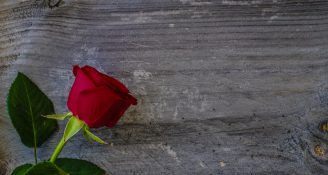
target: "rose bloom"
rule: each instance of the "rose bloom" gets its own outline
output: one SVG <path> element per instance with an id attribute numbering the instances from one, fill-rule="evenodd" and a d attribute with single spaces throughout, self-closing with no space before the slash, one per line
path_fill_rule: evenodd
<path id="1" fill-rule="evenodd" d="M 94 68 L 90 66 L 85 66 L 81 68 L 76 65 L 73 68 L 73 72 L 76 78 L 74 83 L 69 94 L 67 105 L 72 114 L 82 120 L 91 128 L 97 128 L 105 126 L 110 127 L 114 127 L 124 113 L 130 105 L 137 105 L 137 100 L 133 96 L 129 94 L 129 90 L 122 83 L 115 79 L 98 71 Z"/>

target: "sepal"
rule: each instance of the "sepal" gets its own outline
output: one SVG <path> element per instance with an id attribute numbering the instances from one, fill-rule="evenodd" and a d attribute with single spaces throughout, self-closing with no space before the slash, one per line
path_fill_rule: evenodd
<path id="1" fill-rule="evenodd" d="M 59 114 L 43 115 L 42 114 L 43 117 L 51 119 L 60 120 L 65 120 L 65 119 L 73 116 L 74 115 L 70 112 L 67 113 Z"/>
<path id="2" fill-rule="evenodd" d="M 86 125 L 84 125 L 83 130 L 83 135 L 87 140 L 91 142 L 91 139 L 101 144 L 108 144 L 108 143 L 104 141 L 97 136 L 92 133 L 91 132 L 89 129 L 90 128 Z"/>
<path id="3" fill-rule="evenodd" d="M 73 116 L 69 119 L 69 120 L 66 126 L 63 137 L 64 137 L 64 142 L 65 142 L 75 135 L 75 134 L 79 132 L 85 124 L 83 121 L 78 119 L 77 117 Z"/>

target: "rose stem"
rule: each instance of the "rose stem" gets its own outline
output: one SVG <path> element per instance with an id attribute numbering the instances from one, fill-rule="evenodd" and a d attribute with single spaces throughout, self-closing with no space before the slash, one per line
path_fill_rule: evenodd
<path id="1" fill-rule="evenodd" d="M 56 159 L 62 150 L 66 143 L 64 139 L 64 137 L 62 137 L 60 141 L 56 147 L 50 159 L 50 162 L 54 163 Z"/>

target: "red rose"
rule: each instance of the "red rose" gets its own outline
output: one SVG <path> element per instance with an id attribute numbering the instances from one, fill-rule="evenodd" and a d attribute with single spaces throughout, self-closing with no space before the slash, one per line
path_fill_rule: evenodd
<path id="1" fill-rule="evenodd" d="M 136 105 L 138 100 L 129 94 L 129 91 L 122 83 L 115 79 L 97 71 L 96 69 L 90 66 L 85 66 L 81 68 L 79 66 L 75 65 L 73 69 L 73 72 L 76 78 L 74 83 L 69 94 L 67 105 L 72 114 L 82 120 L 91 128 L 97 128 L 105 126 L 114 127 L 121 117 L 131 104 Z"/>

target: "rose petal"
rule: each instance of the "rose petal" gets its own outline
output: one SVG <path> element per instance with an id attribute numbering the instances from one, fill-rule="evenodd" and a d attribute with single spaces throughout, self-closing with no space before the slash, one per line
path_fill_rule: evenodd
<path id="1" fill-rule="evenodd" d="M 108 76 L 104 74 L 103 75 L 102 77 L 105 81 L 107 86 L 111 88 L 114 88 L 115 85 L 115 88 L 118 88 L 120 92 L 121 91 L 123 93 L 129 93 L 129 91 L 126 86 L 119 81 L 114 78 Z"/>
<path id="2" fill-rule="evenodd" d="M 74 82 L 68 97 L 67 105 L 70 111 L 75 115 L 77 115 L 77 103 L 79 95 L 82 91 L 89 89 L 95 88 L 95 87 L 94 83 L 90 80 L 88 76 L 84 74 L 84 73 L 78 66 L 74 66 L 73 71 L 76 76 L 76 78 Z"/>
<path id="3" fill-rule="evenodd" d="M 130 102 L 132 105 L 136 105 L 137 103 L 137 99 L 131 95 L 129 94 L 123 94 L 124 97 L 123 98 Z"/>
<path id="4" fill-rule="evenodd" d="M 103 79 L 102 80 L 102 76 L 101 73 L 94 68 L 90 66 L 87 65 L 87 66 L 82 67 L 81 70 L 93 81 L 95 85 L 99 87 L 99 86 L 103 86 L 105 83 Z"/>
<path id="5" fill-rule="evenodd" d="M 77 65 L 74 65 L 73 68 L 73 73 L 76 77 L 78 70 L 82 69 Z"/>
<path id="6" fill-rule="evenodd" d="M 115 111 L 116 113 L 111 116 L 114 116 L 110 119 L 112 120 L 107 120 L 106 122 L 106 126 L 110 128 L 114 127 L 117 123 L 121 117 L 122 117 L 125 112 L 131 105 L 131 103 L 130 103 L 124 102 L 126 103 L 122 103 L 120 107 L 121 108 L 117 108 L 120 110 Z"/>
<path id="7" fill-rule="evenodd" d="M 79 116 L 78 117 L 86 123 L 87 123 L 90 128 L 96 128 L 104 126 L 109 123 L 111 123 L 111 126 L 114 126 L 123 114 L 126 109 L 127 104 L 130 105 L 130 103 L 125 101 L 112 90 L 105 86 L 100 86 L 102 87 L 97 87 L 91 90 L 87 90 L 82 92 L 79 97 L 78 104 L 78 112 Z"/>
<path id="8" fill-rule="evenodd" d="M 97 86 L 100 86 L 105 85 L 112 89 L 112 90 L 123 93 L 129 93 L 129 91 L 124 84 L 123 84 L 119 81 L 105 74 L 101 73 L 93 67 L 87 65 L 83 67 L 82 66 L 82 71 L 84 71 L 86 75 L 88 75 L 94 82 Z"/>

